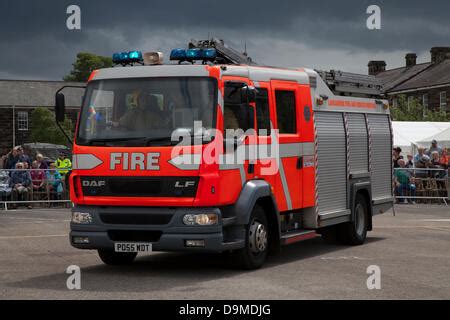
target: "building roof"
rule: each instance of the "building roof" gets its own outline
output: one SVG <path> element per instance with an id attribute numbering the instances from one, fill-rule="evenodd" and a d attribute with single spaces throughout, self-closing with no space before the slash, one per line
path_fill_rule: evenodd
<path id="1" fill-rule="evenodd" d="M 376 75 L 376 78 L 380 80 L 383 86 L 383 91 L 385 92 L 392 91 L 397 89 L 396 87 L 400 85 L 413 78 L 428 68 L 433 64 L 430 63 L 424 63 L 420 64 L 417 64 L 413 66 L 409 67 L 403 67 L 384 71 Z"/>
<path id="2" fill-rule="evenodd" d="M 448 59 L 439 63 L 431 65 L 422 72 L 418 74 L 409 80 L 395 87 L 391 92 L 395 92 L 409 90 L 438 86 L 445 85 L 450 85 L 450 60 Z"/>
<path id="3" fill-rule="evenodd" d="M 27 80 L 0 80 L 0 106 L 34 107 L 53 107 L 54 105 L 56 91 L 65 85 L 84 86 L 84 83 L 75 82 L 53 81 Z M 84 90 L 78 89 L 66 88 L 64 90 L 66 106 L 69 107 L 80 107 Z"/>

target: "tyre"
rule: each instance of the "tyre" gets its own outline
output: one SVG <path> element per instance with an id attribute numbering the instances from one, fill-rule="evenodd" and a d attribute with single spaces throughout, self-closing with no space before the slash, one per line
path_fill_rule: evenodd
<path id="1" fill-rule="evenodd" d="M 268 252 L 268 245 L 269 233 L 267 218 L 263 209 L 258 205 L 256 205 L 253 210 L 250 218 L 250 222 L 246 227 L 246 232 L 245 247 L 232 253 L 232 261 L 235 267 L 246 269 L 256 269 L 261 267 L 265 262 Z"/>
<path id="2" fill-rule="evenodd" d="M 342 224 L 338 226 L 337 237 L 340 243 L 351 245 L 360 245 L 364 243 L 367 235 L 368 225 L 369 220 L 368 213 L 369 213 L 367 203 L 365 198 L 361 194 L 357 194 L 353 211 L 354 217 L 353 221 Z"/>
<path id="3" fill-rule="evenodd" d="M 137 255 L 137 253 L 129 253 L 115 252 L 111 250 L 98 250 L 98 253 L 100 258 L 105 264 L 110 265 L 125 265 L 133 263 Z"/>

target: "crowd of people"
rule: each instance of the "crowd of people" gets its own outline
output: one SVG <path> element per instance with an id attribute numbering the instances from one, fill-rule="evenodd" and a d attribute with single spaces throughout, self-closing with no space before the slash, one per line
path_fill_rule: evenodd
<path id="1" fill-rule="evenodd" d="M 435 184 L 445 190 L 447 187 L 447 177 L 450 164 L 449 149 L 438 147 L 438 141 L 432 140 L 430 148 L 418 148 L 418 152 L 414 155 L 408 154 L 405 159 L 401 153 L 401 148 L 397 147 L 393 149 L 394 182 L 395 184 L 396 196 L 400 198 L 398 203 L 415 203 L 417 185 L 417 181 L 430 178 L 437 182 Z"/>
<path id="2" fill-rule="evenodd" d="M 48 194 L 48 200 L 61 200 L 64 189 L 65 182 L 69 176 L 72 164 L 70 160 L 64 152 L 59 153 L 59 158 L 55 161 L 51 161 L 45 160 L 43 154 L 37 153 L 33 160 L 25 151 L 22 147 L 18 146 L 0 158 L 0 195 L 2 201 L 12 201 L 12 208 L 17 208 L 18 201 L 22 202 L 30 209 L 32 208 L 33 194 Z"/>

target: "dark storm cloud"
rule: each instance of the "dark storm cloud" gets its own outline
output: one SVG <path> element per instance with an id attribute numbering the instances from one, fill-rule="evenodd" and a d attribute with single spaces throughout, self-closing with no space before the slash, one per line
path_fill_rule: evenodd
<path id="1" fill-rule="evenodd" d="M 68 72 L 77 52 L 86 51 L 107 55 L 112 52 L 132 48 L 161 50 L 167 53 L 171 47 L 184 46 L 190 38 L 204 38 L 210 35 L 221 37 L 241 50 L 246 43 L 248 52 L 258 61 L 273 65 L 303 65 L 321 68 L 337 68 L 353 71 L 365 72 L 367 61 L 374 58 L 387 59 L 389 67 L 403 64 L 403 55 L 408 51 L 418 52 L 420 58 L 427 60 L 429 47 L 439 45 L 449 45 L 450 24 L 448 18 L 450 3 L 446 1 L 433 1 L 431 5 L 422 1 L 277 1 L 270 0 L 248 1 L 216 1 L 212 0 L 182 1 L 89 1 L 85 0 L 61 1 L 44 1 L 2 0 L 0 7 L 0 78 L 48 78 L 59 79 Z M 382 10 L 382 30 L 370 32 L 366 27 L 366 7 L 371 4 L 378 4 Z M 82 13 L 82 31 L 68 31 L 66 27 L 66 7 L 71 4 L 80 5 Z"/>

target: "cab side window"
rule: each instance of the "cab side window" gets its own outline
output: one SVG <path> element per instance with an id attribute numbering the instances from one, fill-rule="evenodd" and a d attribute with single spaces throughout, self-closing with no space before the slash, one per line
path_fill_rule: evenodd
<path id="1" fill-rule="evenodd" d="M 258 130 L 258 135 L 263 136 L 270 136 L 271 132 L 270 121 L 269 102 L 268 97 L 268 93 L 267 89 L 261 88 L 257 88 L 256 103 L 257 126 Z"/>
<path id="2" fill-rule="evenodd" d="M 281 134 L 293 134 L 297 133 L 296 114 L 295 92 L 286 90 L 276 90 L 275 93 L 276 104 L 277 120 L 279 132 Z"/>

